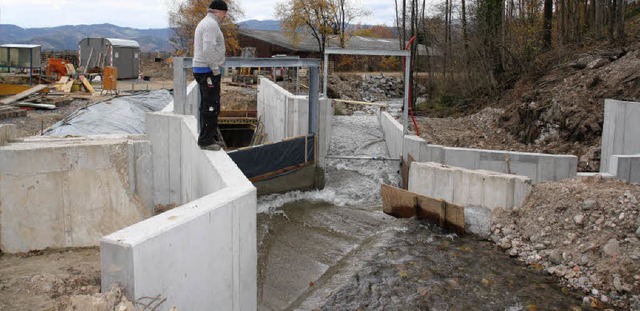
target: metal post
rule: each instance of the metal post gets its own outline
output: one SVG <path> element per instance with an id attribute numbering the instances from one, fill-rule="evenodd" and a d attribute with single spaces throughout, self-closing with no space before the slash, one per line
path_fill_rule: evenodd
<path id="1" fill-rule="evenodd" d="M 313 66 L 309 68 L 309 130 L 309 134 L 316 134 L 318 131 L 318 113 L 319 91 L 319 67 Z"/>
<path id="2" fill-rule="evenodd" d="M 404 111 L 403 116 L 404 116 L 403 125 L 402 150 L 401 158 L 404 158 L 405 144 L 405 137 L 408 133 L 408 109 L 409 105 L 410 79 L 411 53 L 406 56 L 405 68 L 405 72 L 404 95 L 404 103 L 403 107 Z"/>
<path id="3" fill-rule="evenodd" d="M 32 84 L 33 66 L 33 48 L 31 48 L 29 49 L 30 53 L 30 64 L 29 73 L 30 81 L 29 85 L 31 86 Z"/>
<path id="4" fill-rule="evenodd" d="M 328 74 L 328 64 L 329 54 L 325 51 L 324 57 L 324 61 L 323 70 L 324 71 L 323 76 L 323 95 L 328 98 L 327 92 Z"/>

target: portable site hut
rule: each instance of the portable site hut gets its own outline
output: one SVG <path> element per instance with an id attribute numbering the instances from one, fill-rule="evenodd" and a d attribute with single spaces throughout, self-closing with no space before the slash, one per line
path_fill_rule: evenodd
<path id="1" fill-rule="evenodd" d="M 88 63 L 88 69 L 96 67 L 103 68 L 106 66 L 117 67 L 118 79 L 126 79 L 137 78 L 139 74 L 140 64 L 140 45 L 135 40 L 107 38 L 84 38 L 79 43 L 78 49 L 79 53 L 78 58 L 80 62 L 80 66 L 84 66 Z"/>
<path id="2" fill-rule="evenodd" d="M 5 44 L 0 46 L 0 68 L 6 68 L 9 73 L 13 67 L 14 68 L 20 70 L 28 70 L 30 78 L 30 85 L 34 69 L 41 69 L 41 45 L 23 44 Z"/>

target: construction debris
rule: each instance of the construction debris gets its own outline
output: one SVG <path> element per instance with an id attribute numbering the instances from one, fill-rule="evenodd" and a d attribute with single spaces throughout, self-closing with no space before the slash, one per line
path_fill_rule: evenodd
<path id="1" fill-rule="evenodd" d="M 27 97 L 31 95 L 41 91 L 47 88 L 47 86 L 45 85 L 40 84 L 20 93 L 10 97 L 0 100 L 0 104 L 10 104 Z"/>

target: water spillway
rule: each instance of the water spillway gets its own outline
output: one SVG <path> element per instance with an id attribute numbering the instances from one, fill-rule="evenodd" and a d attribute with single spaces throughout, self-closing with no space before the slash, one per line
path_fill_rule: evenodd
<path id="1" fill-rule="evenodd" d="M 360 114 L 352 116 L 334 116 L 332 124 L 333 128 L 326 169 L 326 185 L 324 189 L 304 192 L 299 191 L 260 197 L 258 201 L 258 310 L 356 310 L 518 310 L 529 308 L 566 310 L 579 305 L 581 301 L 570 293 L 561 290 L 559 285 L 550 277 L 522 266 L 494 247 L 492 243 L 480 240 L 472 236 L 459 236 L 443 232 L 437 227 L 411 219 L 396 219 L 382 213 L 380 197 L 380 183 L 399 185 L 399 162 L 390 159 L 377 118 L 373 115 Z"/>

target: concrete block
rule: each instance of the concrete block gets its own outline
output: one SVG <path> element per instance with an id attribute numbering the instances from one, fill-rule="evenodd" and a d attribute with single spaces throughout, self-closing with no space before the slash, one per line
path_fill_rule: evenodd
<path id="1" fill-rule="evenodd" d="M 145 116 L 145 132 L 148 138 L 151 142 L 154 188 L 153 194 L 154 200 L 154 204 L 160 204 L 164 205 L 172 203 L 169 194 L 169 185 L 170 175 L 169 166 L 170 160 L 169 153 L 170 155 L 168 136 L 170 117 L 167 113 L 147 113 Z"/>
<path id="2" fill-rule="evenodd" d="M 511 152 L 507 155 L 509 156 L 509 170 L 503 173 L 515 174 L 516 175 L 527 176 L 535 180 L 537 176 L 538 168 L 538 164 L 540 155 L 538 154 L 515 152 Z"/>
<path id="3" fill-rule="evenodd" d="M 419 194 L 439 199 L 443 199 L 449 202 L 453 202 L 454 186 L 454 174 L 453 170 L 441 164 L 432 162 L 424 163 L 414 162 L 410 168 L 409 177 L 409 191 Z"/>
<path id="4" fill-rule="evenodd" d="M 256 268 L 257 249 L 256 242 L 256 203 L 255 188 L 227 188 L 104 237 L 101 244 L 102 290 L 117 282 L 124 284 L 127 291 L 127 297 L 132 300 L 159 295 L 167 299 L 165 304 L 183 310 L 204 310 L 214 306 L 223 310 L 255 310 L 257 305 Z"/>
<path id="5" fill-rule="evenodd" d="M 415 135 L 407 135 L 404 139 L 404 152 L 403 157 L 407 160 L 410 153 L 416 160 L 422 158 L 421 151 L 422 151 L 421 147 L 425 141 L 421 138 Z"/>
<path id="6" fill-rule="evenodd" d="M 507 171 L 507 159 L 509 159 L 509 154 L 505 152 L 497 151 L 488 151 L 486 152 L 481 152 L 479 156 L 478 169 L 506 173 Z"/>
<path id="7" fill-rule="evenodd" d="M 488 238 L 491 232 L 491 227 L 493 220 L 492 212 L 488 209 L 484 207 L 480 206 L 469 205 L 464 207 L 465 230 L 472 233 L 484 238 Z"/>
<path id="8" fill-rule="evenodd" d="M 623 137 L 622 144 L 623 148 L 622 155 L 629 155 L 640 154 L 640 125 L 637 120 L 640 120 L 640 103 L 636 102 L 625 102 L 625 114 L 624 112 L 625 119 L 623 131 Z"/>
<path id="9" fill-rule="evenodd" d="M 578 160 L 576 156 L 564 155 L 558 155 L 554 157 L 555 177 L 554 175 L 556 181 L 568 178 L 572 178 L 576 176 L 577 172 L 577 166 Z"/>
<path id="10" fill-rule="evenodd" d="M 445 154 L 445 147 L 438 145 L 424 144 L 427 151 L 426 153 L 427 157 L 423 159 L 420 159 L 421 162 L 433 162 L 440 163 L 444 164 Z"/>
<path id="11" fill-rule="evenodd" d="M 509 175 L 502 174 L 486 171 L 478 171 L 478 173 L 484 174 L 483 202 L 482 206 L 487 208 L 492 211 L 497 208 L 502 208 L 509 209 L 513 207 L 514 197 L 514 178 Z"/>
<path id="12" fill-rule="evenodd" d="M 532 184 L 532 179 L 524 176 L 513 176 L 514 180 L 514 188 L 513 209 L 522 207 L 533 187 Z"/>
<path id="13" fill-rule="evenodd" d="M 0 146 L 5 145 L 9 142 L 14 141 L 16 138 L 16 129 L 15 125 L 11 124 L 0 124 Z"/>
<path id="14" fill-rule="evenodd" d="M 475 149 L 463 148 L 453 148 L 447 147 L 445 149 L 444 164 L 452 166 L 470 169 L 477 169 L 479 162 L 479 156 L 480 152 Z"/>
<path id="15" fill-rule="evenodd" d="M 555 180 L 556 177 L 555 160 L 553 155 L 539 155 L 538 160 L 537 171 L 535 176 L 527 176 L 533 179 L 533 183 L 538 183 L 544 181 L 550 181 Z"/>
<path id="16" fill-rule="evenodd" d="M 130 154 L 133 145 L 122 139 L 96 140 L 79 140 L 73 144 L 60 140 L 29 142 L 10 145 L 0 148 L 1 167 L 0 174 L 0 231 L 0 248 L 6 252 L 23 252 L 47 248 L 81 247 L 97 245 L 100 237 L 148 217 L 151 211 L 140 203 L 140 199 L 131 188 L 130 182 L 135 179 L 131 174 L 135 174 L 135 170 L 131 170 Z M 32 166 L 26 166 L 24 162 L 38 162 Z M 4 169 L 12 166 L 13 170 Z"/>
<path id="17" fill-rule="evenodd" d="M 153 194 L 154 188 L 154 184 L 153 163 L 151 145 L 150 141 L 145 140 L 143 141 L 133 141 L 129 142 L 130 157 L 131 164 L 130 167 L 130 187 L 133 193 L 137 194 L 143 204 L 150 212 L 150 214 L 154 214 L 155 207 Z"/>
<path id="18" fill-rule="evenodd" d="M 629 182 L 634 183 L 640 183 L 640 155 L 630 159 L 631 164 L 629 165 L 631 166 L 630 173 Z"/>
<path id="19" fill-rule="evenodd" d="M 636 120 L 640 117 L 640 103 L 634 102 L 628 102 L 609 99 L 605 99 L 605 115 L 603 129 L 601 148 L 601 167 L 600 172 L 610 173 L 615 175 L 615 172 L 610 165 L 611 156 L 616 155 L 631 155 L 640 153 L 640 128 L 637 124 Z"/>

